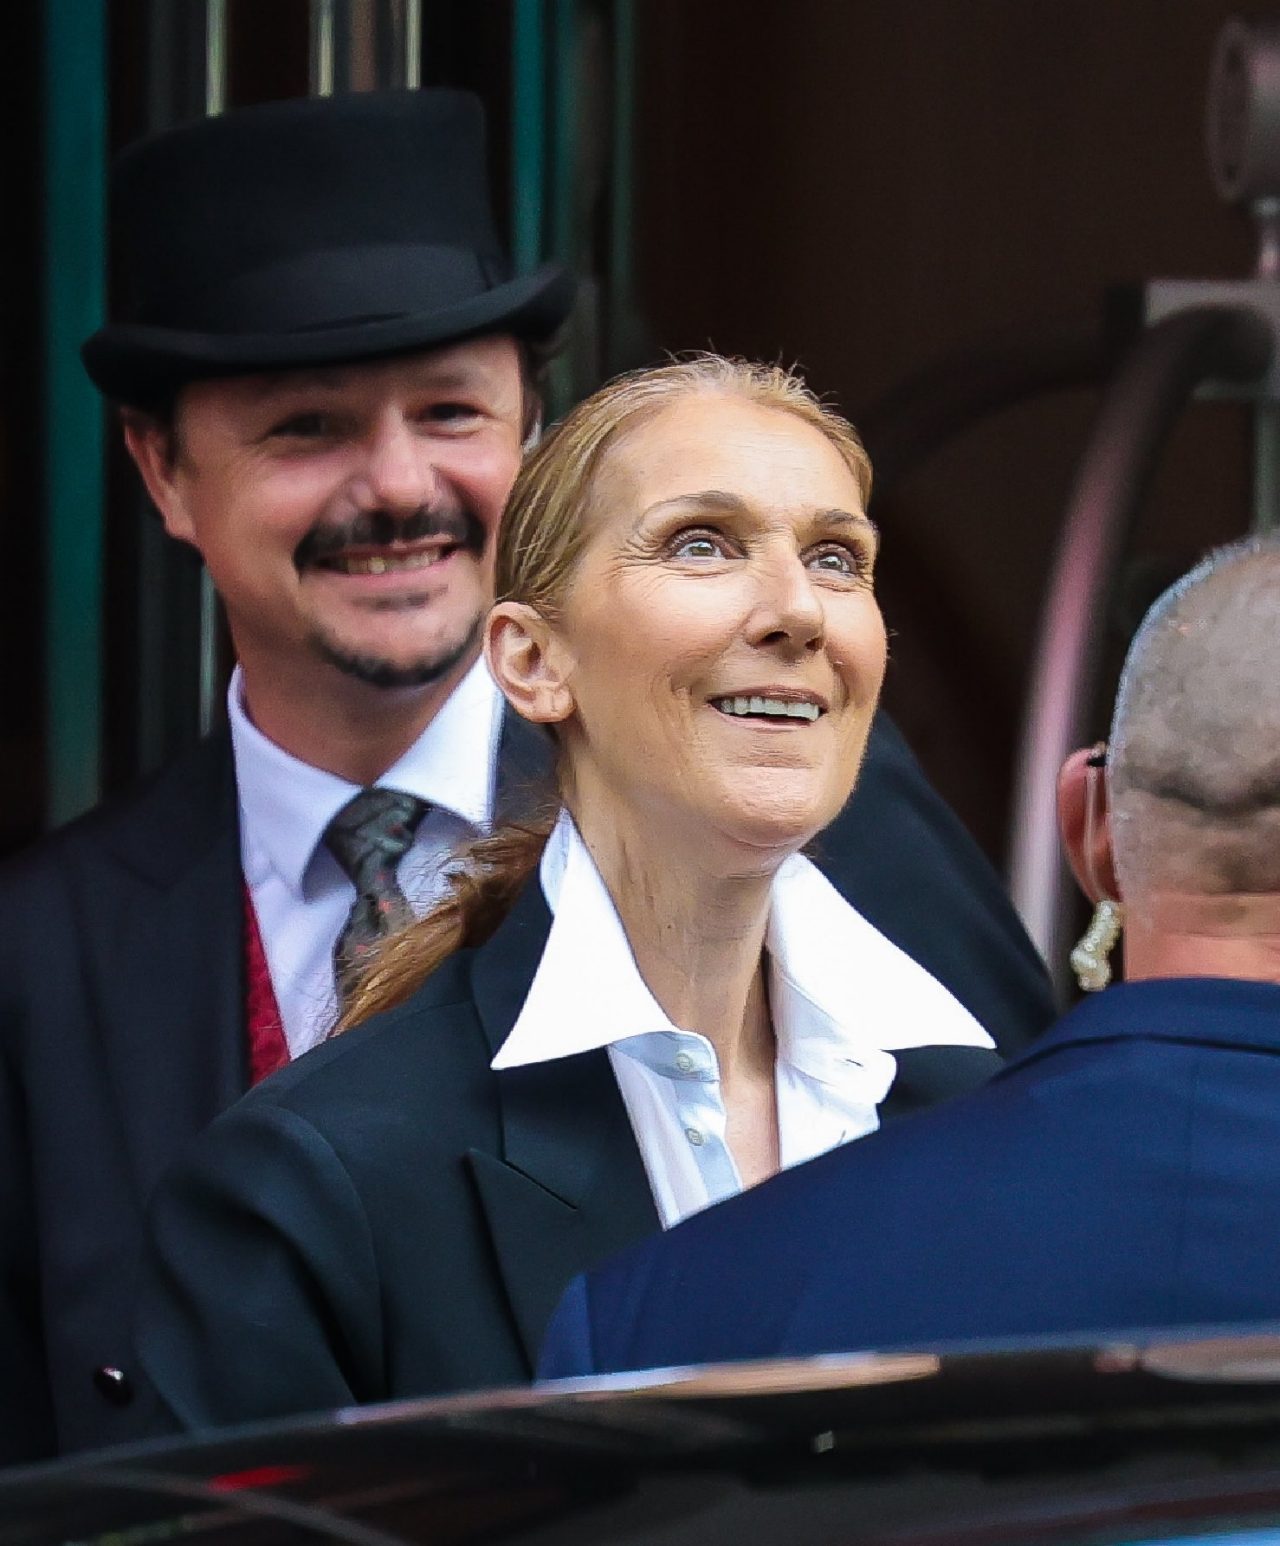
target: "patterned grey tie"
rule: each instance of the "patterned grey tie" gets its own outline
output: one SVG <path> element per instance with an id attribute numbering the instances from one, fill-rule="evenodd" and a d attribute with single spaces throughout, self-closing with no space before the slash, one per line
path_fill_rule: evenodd
<path id="1" fill-rule="evenodd" d="M 331 821 L 322 840 L 355 886 L 357 896 L 334 948 L 335 977 L 340 1001 L 372 955 L 375 946 L 385 936 L 412 920 L 413 914 L 397 879 L 397 869 L 428 809 L 425 802 L 409 794 L 382 788 L 367 788 L 353 798 Z"/>

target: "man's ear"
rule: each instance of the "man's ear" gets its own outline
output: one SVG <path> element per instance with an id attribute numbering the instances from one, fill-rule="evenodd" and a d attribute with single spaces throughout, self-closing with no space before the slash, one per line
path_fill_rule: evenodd
<path id="1" fill-rule="evenodd" d="M 1088 765 L 1098 756 L 1097 748 L 1084 748 L 1073 753 L 1064 764 L 1059 776 L 1057 801 L 1060 833 L 1063 847 L 1078 885 L 1092 904 L 1104 898 L 1119 899 L 1111 845 L 1111 833 L 1105 767 Z"/>
<path id="2" fill-rule="evenodd" d="M 123 409 L 121 416 L 125 445 L 170 536 L 194 544 L 194 531 L 185 503 L 178 487 L 176 475 L 177 460 L 176 429 L 135 409 Z"/>
<path id="3" fill-rule="evenodd" d="M 544 617 L 532 607 L 522 603 L 502 602 L 490 610 L 485 629 L 484 649 L 490 672 L 513 709 L 528 721 L 546 724 L 561 723 L 573 713 L 575 705 L 568 681 L 573 666 L 568 652 Z"/>

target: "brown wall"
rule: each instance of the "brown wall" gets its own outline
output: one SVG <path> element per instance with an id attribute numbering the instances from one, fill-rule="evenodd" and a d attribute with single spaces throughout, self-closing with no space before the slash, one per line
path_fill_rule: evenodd
<path id="1" fill-rule="evenodd" d="M 1236 6 L 1221 0 L 641 0 L 639 221 L 642 298 L 658 344 L 673 348 L 704 346 L 800 360 L 814 385 L 854 412 L 942 353 L 1006 329 L 1092 324 L 1108 285 L 1133 278 L 1244 273 L 1253 258 L 1249 223 L 1216 201 L 1201 148 L 1204 89 L 1214 38 Z M 881 595 L 895 637 L 887 700 L 938 782 L 992 853 L 1002 853 L 1013 745 L 1033 633 L 1060 512 L 1094 404 L 1080 392 L 1006 413 L 947 448 L 875 510 L 886 536 Z M 1233 407 L 1199 407 L 1179 427 L 1135 543 L 1158 575 L 1170 574 L 1248 523 L 1250 447 L 1246 415 Z"/>

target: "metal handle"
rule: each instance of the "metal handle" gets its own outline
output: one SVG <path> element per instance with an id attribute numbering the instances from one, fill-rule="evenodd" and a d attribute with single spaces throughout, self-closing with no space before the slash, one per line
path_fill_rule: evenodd
<path id="1" fill-rule="evenodd" d="M 1063 936 L 1071 895 L 1060 853 L 1056 814 L 1056 780 L 1065 757 L 1089 736 L 1089 717 L 1096 695 L 1101 629 L 1121 553 L 1172 425 L 1198 386 L 1207 379 L 1252 380 L 1267 370 L 1273 349 L 1270 325 L 1252 309 L 1204 306 L 1171 315 L 1149 328 L 1136 344 L 1105 395 L 1070 496 L 1052 574 L 1028 694 L 1028 709 L 1018 755 L 1010 866 L 1011 893 L 1029 933 L 1060 982 L 1065 950 Z"/>

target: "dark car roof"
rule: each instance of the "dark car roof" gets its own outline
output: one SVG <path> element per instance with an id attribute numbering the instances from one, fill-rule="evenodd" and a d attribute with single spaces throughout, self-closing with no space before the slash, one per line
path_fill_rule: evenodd
<path id="1" fill-rule="evenodd" d="M 1151 1542 L 1207 1536 L 1261 1546 L 1280 1541 L 1280 1327 L 1216 1336 L 1148 1333 L 1097 1339 L 734 1365 L 369 1408 L 110 1452 L 6 1474 L 0 1481 L 0 1546 L 74 1542 L 143 1546 L 180 1539 L 217 1546 L 258 1546 L 327 1536 L 360 1546 L 507 1541 L 552 1546 L 599 1542 L 743 1546 L 1002 1546 L 1006 1543 Z"/>

